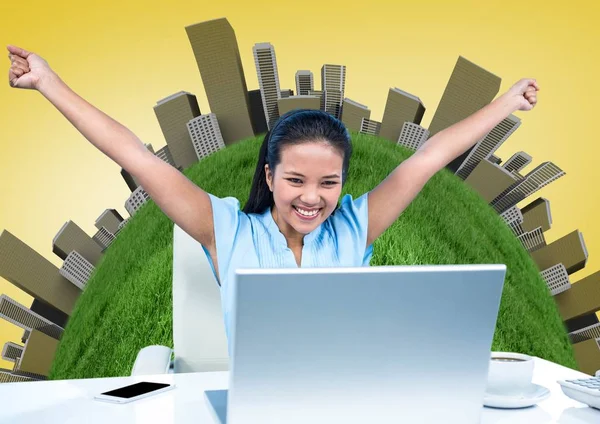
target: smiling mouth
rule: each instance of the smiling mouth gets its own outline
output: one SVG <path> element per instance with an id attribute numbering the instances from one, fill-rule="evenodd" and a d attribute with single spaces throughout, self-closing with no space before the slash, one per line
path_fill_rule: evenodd
<path id="1" fill-rule="evenodd" d="M 295 210 L 297 215 L 304 219 L 313 219 L 318 215 L 322 208 L 307 210 L 293 206 L 292 206 L 294 210 Z"/>

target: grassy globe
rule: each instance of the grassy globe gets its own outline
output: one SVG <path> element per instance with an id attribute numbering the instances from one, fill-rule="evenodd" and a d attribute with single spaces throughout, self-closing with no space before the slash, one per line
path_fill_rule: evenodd
<path id="1" fill-rule="evenodd" d="M 400 217 L 375 243 L 371 265 L 474 264 L 507 264 L 507 272 L 492 350 L 521 352 L 541 357 L 577 370 L 571 346 L 555 303 L 530 256 L 496 212 L 473 190 L 455 175 L 444 169 L 437 173 Z M 106 252 L 77 302 L 59 345 L 50 375 L 51 379 L 89 378 L 129 375 L 140 348 L 154 344 L 172 346 L 172 248 L 173 224 L 152 201 L 148 201 L 129 222 Z M 185 171 L 187 177 L 205 190 L 219 197 L 235 196 L 244 205 L 247 199 L 262 138 L 260 136 L 228 147 L 202 160 Z M 356 197 L 373 188 L 413 152 L 386 140 L 352 132 L 354 154 L 351 159 L 348 180 L 341 195 L 349 193 Z"/>

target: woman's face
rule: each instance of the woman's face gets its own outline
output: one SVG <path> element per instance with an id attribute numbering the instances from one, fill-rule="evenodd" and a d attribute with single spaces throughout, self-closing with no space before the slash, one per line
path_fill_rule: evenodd
<path id="1" fill-rule="evenodd" d="M 301 234 L 306 234 L 312 231 L 320 224 L 335 210 L 342 188 L 342 180 L 343 158 L 340 152 L 324 142 L 309 142 L 298 145 L 289 145 L 282 148 L 281 157 L 281 162 L 277 165 L 273 174 L 266 164 L 266 171 L 267 183 L 272 191 L 277 212 L 277 220 L 282 233 L 289 236 L 293 234 L 292 229 Z"/>

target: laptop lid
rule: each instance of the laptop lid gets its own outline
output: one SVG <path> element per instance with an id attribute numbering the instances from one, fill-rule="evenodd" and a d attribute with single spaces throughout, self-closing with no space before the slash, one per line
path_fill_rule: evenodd
<path id="1" fill-rule="evenodd" d="M 433 265 L 336 268 L 303 268 L 238 270 L 234 284 L 234 308 L 231 331 L 232 353 L 227 408 L 227 423 L 359 423 L 372 422 L 385 423 L 412 422 L 427 423 L 448 422 L 479 423 L 491 348 L 506 270 L 506 265 Z"/>

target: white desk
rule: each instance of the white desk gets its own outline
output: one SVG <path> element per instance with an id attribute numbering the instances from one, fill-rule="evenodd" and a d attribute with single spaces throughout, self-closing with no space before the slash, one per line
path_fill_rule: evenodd
<path id="1" fill-rule="evenodd" d="M 214 424 L 213 419 L 203 397 L 203 390 L 228 388 L 228 372 L 205 373 L 173 374 L 147 376 L 12 383 L 0 384 L 0 423 L 30 423 L 34 424 L 49 423 L 73 424 L 88 423 L 108 424 L 131 423 L 158 423 L 162 424 L 203 423 Z M 572 379 L 590 377 L 584 374 L 535 357 L 534 383 L 547 387 L 552 393 L 548 399 L 533 407 L 513 410 L 483 408 L 481 424 L 527 424 L 556 423 L 569 424 L 600 423 L 600 411 L 588 407 L 565 396 L 556 381 L 560 379 Z M 113 404 L 92 400 L 95 394 L 143 380 L 150 381 L 175 383 L 177 387 L 173 390 L 128 404 Z"/>

